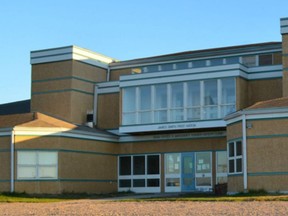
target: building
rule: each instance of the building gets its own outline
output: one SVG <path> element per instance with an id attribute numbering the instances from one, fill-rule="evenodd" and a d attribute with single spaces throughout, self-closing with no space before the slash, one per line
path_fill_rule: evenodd
<path id="1" fill-rule="evenodd" d="M 31 111 L 23 113 L 18 103 L 0 105 L 0 191 L 9 191 L 33 193 L 57 193 L 70 192 L 105 193 L 130 190 L 136 192 L 169 192 L 212 191 L 216 184 L 228 183 L 228 193 L 262 189 L 269 191 L 288 192 L 288 97 L 288 18 L 282 18 L 281 23 L 282 41 L 210 49 L 178 53 L 126 61 L 121 61 L 74 46 L 70 46 L 31 52 L 32 82 L 30 106 L 24 105 Z"/>

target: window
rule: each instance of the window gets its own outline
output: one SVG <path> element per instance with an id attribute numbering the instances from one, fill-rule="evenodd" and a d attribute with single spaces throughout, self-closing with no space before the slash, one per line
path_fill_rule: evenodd
<path id="1" fill-rule="evenodd" d="M 204 81 L 204 108 L 203 112 L 204 116 L 204 119 L 217 119 L 218 117 L 218 96 L 217 92 L 218 92 L 217 80 L 216 79 L 214 80 L 210 80 Z"/>
<path id="2" fill-rule="evenodd" d="M 252 55 L 254 56 L 246 56 L 242 57 L 242 64 L 243 64 L 248 67 L 252 67 L 257 66 L 256 55 Z"/>
<path id="3" fill-rule="evenodd" d="M 205 67 L 206 65 L 206 60 L 199 60 L 197 61 L 193 61 L 192 63 L 194 68 L 195 67 L 196 68 L 201 67 Z"/>
<path id="4" fill-rule="evenodd" d="M 173 70 L 173 64 L 163 64 L 165 65 L 161 65 L 162 72 L 163 71 L 169 71 Z"/>
<path id="5" fill-rule="evenodd" d="M 141 124 L 150 123 L 151 121 L 151 113 L 152 115 L 151 108 L 151 103 L 152 105 L 151 96 L 151 86 L 142 86 L 140 87 L 139 88 L 139 121 Z"/>
<path id="6" fill-rule="evenodd" d="M 227 182 L 227 152 L 225 151 L 218 151 L 220 152 L 216 152 L 216 184 L 228 183 Z"/>
<path id="7" fill-rule="evenodd" d="M 238 64 L 239 62 L 239 57 L 228 57 L 230 58 L 226 58 L 226 64 Z"/>
<path id="8" fill-rule="evenodd" d="M 234 112 L 236 109 L 236 100 L 235 95 L 236 93 L 234 79 L 232 78 L 223 78 L 225 79 L 221 79 L 221 116 L 223 117 L 230 113 Z"/>
<path id="9" fill-rule="evenodd" d="M 124 113 L 123 120 L 123 124 L 135 124 L 136 122 L 136 88 L 134 87 L 124 88 L 123 101 L 123 115 Z"/>
<path id="10" fill-rule="evenodd" d="M 200 120 L 201 116 L 201 112 L 200 108 L 201 104 L 200 99 L 200 81 L 193 81 L 187 83 L 187 105 L 187 120 Z"/>
<path id="11" fill-rule="evenodd" d="M 168 110 L 168 100 L 167 85 L 165 84 L 161 85 L 155 85 L 155 101 L 154 99 L 155 108 L 154 115 L 155 123 L 167 122 L 168 121 L 167 116 L 168 118 L 167 108 Z"/>
<path id="12" fill-rule="evenodd" d="M 262 55 L 259 55 L 259 66 L 261 66 L 272 65 L 273 59 L 273 58 L 272 54 L 266 54 Z"/>
<path id="13" fill-rule="evenodd" d="M 223 65 L 223 59 L 221 58 L 217 58 L 219 59 L 211 59 L 210 62 L 210 66 L 216 66 Z"/>
<path id="14" fill-rule="evenodd" d="M 221 79 L 215 79 L 180 82 L 168 84 L 164 84 L 148 85 L 136 87 L 128 87 L 123 89 L 122 114 L 122 125 L 148 124 L 172 122 L 194 121 L 214 119 L 218 119 L 222 118 L 236 110 L 236 85 L 235 78 L 223 78 Z"/>
<path id="15" fill-rule="evenodd" d="M 236 142 L 232 142 L 228 143 L 228 155 L 229 173 L 232 174 L 238 173 L 242 173 L 242 141 L 234 141 Z"/>
<path id="16" fill-rule="evenodd" d="M 153 65 L 145 67 L 147 68 L 147 72 L 154 72 L 159 71 L 159 69 L 158 65 Z"/>
<path id="17" fill-rule="evenodd" d="M 187 69 L 189 67 L 189 63 L 187 62 L 178 62 L 180 63 L 176 63 L 176 67 L 178 70 Z"/>
<path id="18" fill-rule="evenodd" d="M 35 151 L 18 151 L 17 154 L 17 178 L 20 179 L 56 179 L 58 176 L 57 166 L 58 162 L 58 156 L 57 152 Z"/>
<path id="19" fill-rule="evenodd" d="M 183 83 L 177 83 L 175 84 L 171 84 L 171 120 L 174 121 L 183 121 L 184 119 L 184 114 L 183 110 L 184 104 L 184 94 Z"/>
<path id="20" fill-rule="evenodd" d="M 130 189 L 137 192 L 145 192 L 149 191 L 154 192 L 160 192 L 160 155 L 136 155 L 134 156 L 120 156 L 119 159 L 119 191 L 124 190 Z"/>
<path id="21" fill-rule="evenodd" d="M 131 157 L 129 156 L 123 156 L 125 157 L 120 157 L 119 162 L 119 167 L 120 171 L 119 174 L 122 175 L 131 175 Z"/>

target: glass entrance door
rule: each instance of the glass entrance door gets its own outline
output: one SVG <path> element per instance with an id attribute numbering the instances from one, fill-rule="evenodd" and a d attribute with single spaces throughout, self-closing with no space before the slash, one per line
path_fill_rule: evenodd
<path id="1" fill-rule="evenodd" d="M 212 158 L 211 152 L 196 152 L 196 158 L 195 162 L 196 172 L 195 176 L 196 178 L 196 189 L 199 190 L 208 191 L 212 190 L 212 162 L 211 158 Z"/>
<path id="2" fill-rule="evenodd" d="M 191 191 L 195 190 L 195 174 L 194 157 L 194 153 L 182 153 L 182 183 L 181 190 L 184 191 Z"/>

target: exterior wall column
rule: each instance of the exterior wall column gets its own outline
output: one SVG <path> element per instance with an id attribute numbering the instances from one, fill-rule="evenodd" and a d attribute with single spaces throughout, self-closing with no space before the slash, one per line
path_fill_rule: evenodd
<path id="1" fill-rule="evenodd" d="M 281 22 L 281 26 L 282 42 L 282 55 L 283 73 L 283 97 L 287 97 L 288 95 L 288 17 L 286 18 L 282 18 L 280 22 Z"/>

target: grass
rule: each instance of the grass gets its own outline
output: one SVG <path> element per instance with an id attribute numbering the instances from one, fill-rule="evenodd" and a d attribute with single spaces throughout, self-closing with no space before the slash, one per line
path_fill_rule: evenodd
<path id="1" fill-rule="evenodd" d="M 288 195 L 280 194 L 279 193 L 271 194 L 268 193 L 263 190 L 259 190 L 255 191 L 250 191 L 247 193 L 241 193 L 234 195 L 227 195 L 217 196 L 213 194 L 197 193 L 190 193 L 182 194 L 179 196 L 171 197 L 167 197 L 136 199 L 131 199 L 119 200 L 122 201 L 135 201 L 139 202 L 144 201 L 188 201 L 209 202 L 233 202 L 254 201 L 288 201 Z"/>
<path id="2" fill-rule="evenodd" d="M 64 193 L 57 195 L 45 194 L 37 195 L 33 195 L 25 193 L 10 193 L 6 192 L 8 193 L 0 193 L 0 203 L 6 202 L 7 203 L 17 202 L 34 203 L 42 203 L 67 201 L 71 200 L 88 199 L 96 199 L 114 197 L 124 196 L 131 195 L 131 193 L 123 192 L 124 193 L 106 194 L 97 194 L 77 193 Z"/>
<path id="3" fill-rule="evenodd" d="M 178 196 L 169 197 L 149 198 L 133 198 L 117 200 L 123 202 L 134 202 L 157 201 L 187 201 L 210 202 L 232 202 L 255 201 L 288 201 L 288 195 L 278 194 L 269 194 L 264 191 L 251 191 L 248 193 L 240 193 L 236 195 L 230 195 L 216 196 L 213 194 L 207 194 L 199 193 L 201 194 L 189 193 L 181 194 Z M 0 196 L 0 202 L 14 202 L 37 203 L 59 202 L 63 201 L 85 199 L 97 199 L 111 197 L 120 197 L 130 195 L 134 195 L 131 193 L 120 193 L 100 195 L 92 195 L 84 193 L 85 194 L 71 193 L 65 193 L 58 195 L 29 195 L 25 193 L 2 193 Z"/>

